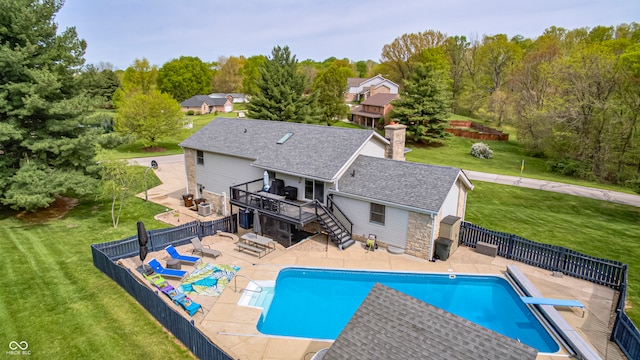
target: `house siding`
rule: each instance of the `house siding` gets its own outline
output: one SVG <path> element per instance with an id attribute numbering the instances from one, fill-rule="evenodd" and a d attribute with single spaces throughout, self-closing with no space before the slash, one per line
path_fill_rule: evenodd
<path id="1" fill-rule="evenodd" d="M 383 143 L 376 141 L 377 142 L 370 141 L 368 142 L 367 142 L 358 155 L 363 155 L 382 158 L 385 157 L 385 151 L 386 145 Z"/>
<path id="2" fill-rule="evenodd" d="M 334 201 L 339 207 L 353 223 L 353 235 L 366 237 L 370 234 L 375 234 L 378 241 L 385 244 L 403 248 L 405 247 L 405 240 L 407 236 L 407 223 L 409 216 L 408 211 L 392 207 L 387 205 L 385 208 L 385 225 L 376 224 L 369 221 L 370 209 L 370 202 L 339 196 L 339 194 L 334 194 Z"/>
<path id="3" fill-rule="evenodd" d="M 452 186 L 443 203 L 441 210 L 442 218 L 443 218 L 449 215 L 460 216 L 458 213 L 458 207 L 460 187 L 458 182 L 455 182 Z"/>
<path id="4" fill-rule="evenodd" d="M 253 160 L 225 155 L 204 152 L 204 165 L 196 165 L 196 175 L 197 183 L 203 185 L 206 191 L 220 195 L 224 192 L 228 195 L 229 187 L 238 184 L 262 178 L 264 171 L 250 165 Z"/>

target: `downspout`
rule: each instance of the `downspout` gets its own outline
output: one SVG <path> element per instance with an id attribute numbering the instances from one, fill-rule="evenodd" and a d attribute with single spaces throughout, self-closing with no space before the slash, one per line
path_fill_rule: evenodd
<path id="1" fill-rule="evenodd" d="M 428 260 L 430 261 L 434 258 L 434 254 L 435 234 L 435 223 L 437 216 L 435 216 L 432 214 L 430 214 L 430 216 L 432 220 L 432 230 L 430 246 L 430 252 Z"/>

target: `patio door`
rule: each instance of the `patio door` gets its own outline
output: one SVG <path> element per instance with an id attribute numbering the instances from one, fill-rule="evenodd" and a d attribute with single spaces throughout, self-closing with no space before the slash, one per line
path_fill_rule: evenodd
<path id="1" fill-rule="evenodd" d="M 324 188 L 325 184 L 321 181 L 310 179 L 305 179 L 305 198 L 309 200 L 317 200 L 322 203 L 325 204 L 324 195 Z"/>

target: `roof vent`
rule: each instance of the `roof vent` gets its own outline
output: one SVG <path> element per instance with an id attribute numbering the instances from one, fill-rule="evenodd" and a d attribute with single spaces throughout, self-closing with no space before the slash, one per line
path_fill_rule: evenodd
<path id="1" fill-rule="evenodd" d="M 287 132 L 283 137 L 278 140 L 277 144 L 282 144 L 288 140 L 293 134 L 292 132 Z"/>

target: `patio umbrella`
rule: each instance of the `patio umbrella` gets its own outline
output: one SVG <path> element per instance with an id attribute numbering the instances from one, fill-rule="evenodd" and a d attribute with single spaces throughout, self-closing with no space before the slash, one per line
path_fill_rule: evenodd
<path id="1" fill-rule="evenodd" d="M 268 191 L 270 187 L 269 182 L 269 175 L 267 171 L 264 171 L 263 178 L 263 189 L 264 191 Z"/>
<path id="2" fill-rule="evenodd" d="M 139 255 L 142 262 L 142 267 L 144 270 L 144 260 L 146 257 L 148 253 L 148 249 L 147 245 L 148 241 L 148 234 L 143 223 L 143 222 L 137 222 L 138 238 L 139 247 L 140 247 Z"/>
<path id="3" fill-rule="evenodd" d="M 259 213 L 256 209 L 255 211 L 254 209 L 253 231 L 257 234 L 261 232 L 261 226 Z"/>

